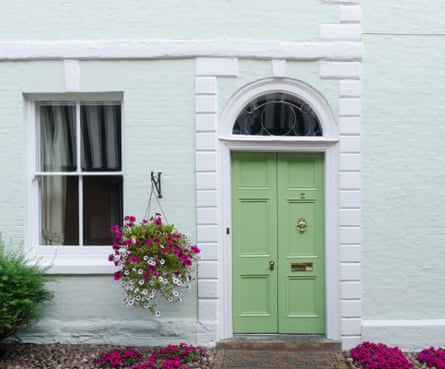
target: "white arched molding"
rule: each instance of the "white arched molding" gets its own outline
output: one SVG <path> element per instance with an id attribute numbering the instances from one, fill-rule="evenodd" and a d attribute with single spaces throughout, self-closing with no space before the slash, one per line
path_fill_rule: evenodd
<path id="1" fill-rule="evenodd" d="M 230 151 L 320 152 L 325 154 L 325 208 L 326 304 L 326 338 L 338 340 L 341 336 L 340 282 L 339 209 L 339 169 L 338 128 L 335 117 L 328 103 L 320 93 L 301 81 L 283 78 L 270 78 L 257 81 L 243 87 L 234 94 L 226 105 L 220 116 L 217 111 L 217 78 L 224 77 L 237 78 L 237 59 L 217 58 L 206 58 L 201 61 L 198 57 L 196 65 L 195 94 L 195 157 L 197 242 L 202 250 L 198 271 L 198 343 L 205 345 L 232 336 L 231 235 L 227 233 L 227 229 L 231 229 L 231 177 Z M 257 137 L 237 135 L 232 135 L 232 127 L 239 113 L 249 102 L 262 95 L 276 92 L 284 92 L 308 103 L 317 115 L 322 126 L 323 137 L 281 137 L 265 136 Z"/>
<path id="2" fill-rule="evenodd" d="M 297 80 L 285 79 L 266 79 L 255 82 L 243 88 L 233 95 L 231 99 L 225 108 L 218 127 L 218 131 L 220 138 L 241 140 L 239 135 L 232 135 L 232 130 L 233 124 L 240 113 L 248 103 L 263 95 L 279 92 L 285 93 L 292 95 L 309 104 L 319 119 L 323 130 L 323 137 L 282 137 L 272 136 L 260 137 L 266 141 L 274 140 L 299 142 L 302 141 L 334 141 L 338 140 L 338 129 L 331 109 L 327 102 L 322 95 L 305 83 Z M 256 136 L 254 140 L 259 140 Z"/>

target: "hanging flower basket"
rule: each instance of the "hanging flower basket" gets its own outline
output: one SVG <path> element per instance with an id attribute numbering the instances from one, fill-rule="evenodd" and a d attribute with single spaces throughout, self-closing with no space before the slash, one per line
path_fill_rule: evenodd
<path id="1" fill-rule="evenodd" d="M 171 224 L 163 224 L 160 213 L 156 213 L 156 215 L 137 224 L 135 216 L 125 216 L 123 226 L 115 225 L 111 227 L 111 232 L 115 234 L 113 245 L 114 253 L 109 256 L 109 261 L 114 263 L 119 269 L 114 275 L 114 279 L 120 283 L 126 293 L 125 305 L 148 309 L 153 314 L 159 317 L 160 313 L 156 308 L 155 300 L 160 294 L 169 302 L 176 302 L 181 301 L 181 290 L 189 288 L 192 280 L 196 262 L 200 251 L 196 246 L 191 245 L 188 237 L 180 232 Z"/>

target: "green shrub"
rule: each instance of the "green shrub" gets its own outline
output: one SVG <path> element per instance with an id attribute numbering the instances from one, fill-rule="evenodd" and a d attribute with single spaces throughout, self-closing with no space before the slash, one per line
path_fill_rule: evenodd
<path id="1" fill-rule="evenodd" d="M 0 341 L 10 336 L 15 334 L 18 328 L 28 327 L 34 324 L 40 316 L 39 308 L 39 304 L 49 301 L 54 295 L 44 286 L 48 279 L 45 275 L 46 269 L 37 264 L 31 265 L 28 264 L 26 259 L 21 252 L 9 252 L 5 251 L 5 245 L 0 236 Z"/>

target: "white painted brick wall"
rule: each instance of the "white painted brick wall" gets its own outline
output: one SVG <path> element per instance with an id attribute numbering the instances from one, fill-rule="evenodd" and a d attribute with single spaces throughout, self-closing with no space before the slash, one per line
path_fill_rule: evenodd
<path id="1" fill-rule="evenodd" d="M 340 170 L 343 171 L 358 171 L 360 170 L 361 162 L 360 155 L 357 153 L 347 153 L 343 154 L 344 153 L 340 154 Z"/>
<path id="2" fill-rule="evenodd" d="M 326 24 L 320 25 L 320 38 L 323 40 L 351 41 L 356 41 L 360 40 L 361 36 L 361 30 L 359 24 L 349 24 L 346 23 L 342 24 Z"/>
<path id="3" fill-rule="evenodd" d="M 217 310 L 218 306 L 218 301 L 215 299 L 199 299 L 198 304 L 198 312 L 199 320 L 202 322 L 217 322 L 218 320 Z"/>
<path id="4" fill-rule="evenodd" d="M 345 263 L 348 262 L 360 262 L 361 258 L 361 250 L 360 246 L 354 245 L 342 245 L 341 248 L 341 252 L 340 261 Z"/>
<path id="5" fill-rule="evenodd" d="M 340 206 L 342 209 L 347 208 L 360 208 L 360 191 L 343 190 L 341 191 L 340 192 Z"/>
<path id="6" fill-rule="evenodd" d="M 214 95 L 198 95 L 197 94 L 195 103 L 196 113 L 215 113 L 217 108 L 217 103 L 216 96 Z"/>
<path id="7" fill-rule="evenodd" d="M 196 194 L 196 203 L 197 207 L 212 207 L 216 206 L 217 202 L 217 194 L 216 190 L 198 190 Z"/>
<path id="8" fill-rule="evenodd" d="M 360 264 L 356 263 L 343 263 L 341 266 L 341 280 L 344 281 L 359 281 L 360 279 Z"/>
<path id="9" fill-rule="evenodd" d="M 217 224 L 217 211 L 215 207 L 200 207 L 198 208 L 197 209 L 197 221 L 198 223 L 203 225 L 208 224 Z"/>
<path id="10" fill-rule="evenodd" d="M 361 334 L 361 320 L 356 318 L 344 318 L 346 319 L 342 319 L 342 335 L 349 336 L 357 336 Z"/>
<path id="11" fill-rule="evenodd" d="M 340 22 L 344 23 L 355 22 L 360 22 L 361 18 L 361 10 L 360 6 L 356 5 L 340 5 Z"/>
<path id="12" fill-rule="evenodd" d="M 356 135 L 351 136 L 347 136 L 343 135 L 340 139 L 340 152 L 345 153 L 360 153 L 361 143 L 360 136 Z"/>
<path id="13" fill-rule="evenodd" d="M 360 226 L 360 209 L 341 209 L 340 212 L 340 225 L 343 226 Z"/>
<path id="14" fill-rule="evenodd" d="M 340 81 L 339 83 L 340 93 L 340 97 L 359 97 L 361 93 L 361 81 L 355 80 L 346 80 L 344 81 Z"/>
<path id="15" fill-rule="evenodd" d="M 341 135 L 348 134 L 354 134 L 359 135 L 360 133 L 360 118 L 358 117 L 339 117 L 339 130 Z"/>
<path id="16" fill-rule="evenodd" d="M 339 115 L 342 116 L 360 116 L 361 112 L 361 108 L 360 99 L 358 98 L 340 98 L 339 105 Z"/>
<path id="17" fill-rule="evenodd" d="M 286 76 L 286 60 L 280 59 L 273 59 L 272 62 L 272 73 L 274 77 L 278 78 L 282 78 Z"/>
<path id="18" fill-rule="evenodd" d="M 80 64 L 79 60 L 68 60 L 64 60 L 65 88 L 66 92 L 76 92 L 80 91 Z"/>
<path id="19" fill-rule="evenodd" d="M 196 186 L 197 190 L 214 190 L 216 189 L 217 179 L 216 173 L 212 172 L 200 172 L 196 174 Z"/>
<path id="20" fill-rule="evenodd" d="M 195 119 L 196 131 L 198 132 L 205 131 L 209 131 L 213 132 L 216 131 L 216 114 L 196 114 Z"/>
<path id="21" fill-rule="evenodd" d="M 216 279 L 218 276 L 218 270 L 219 266 L 217 261 L 199 261 L 198 275 L 199 279 L 199 280 L 204 279 Z"/>
<path id="22" fill-rule="evenodd" d="M 203 225 L 198 225 L 197 229 L 198 231 L 197 241 L 201 243 L 204 242 L 217 242 L 218 240 L 218 230 L 217 225 L 211 225 L 201 224 Z"/>
<path id="23" fill-rule="evenodd" d="M 343 172 L 341 173 L 340 174 L 340 188 L 343 189 L 360 190 L 360 186 L 361 182 L 360 173 L 358 172 Z"/>
<path id="24" fill-rule="evenodd" d="M 360 282 L 342 282 L 341 285 L 341 295 L 342 299 L 346 300 L 351 299 L 360 299 L 361 295 L 361 286 Z"/>
<path id="25" fill-rule="evenodd" d="M 357 318 L 361 317 L 362 311 L 361 305 L 361 301 L 359 300 L 346 300 L 341 302 L 343 315 L 346 318 Z"/>
<path id="26" fill-rule="evenodd" d="M 320 77 L 326 79 L 359 79 L 361 72 L 361 62 L 349 62 L 321 61 L 320 64 Z"/>
<path id="27" fill-rule="evenodd" d="M 195 79 L 195 93 L 198 94 L 216 94 L 217 90 L 217 84 L 216 77 L 200 77 Z"/>
<path id="28" fill-rule="evenodd" d="M 214 152 L 197 152 L 196 155 L 196 169 L 198 172 L 203 171 L 215 171 L 216 165 L 216 153 Z"/>
<path id="29" fill-rule="evenodd" d="M 198 249 L 199 247 L 201 251 L 200 254 L 200 259 L 204 261 L 217 261 L 218 257 L 218 245 L 217 243 L 203 242 L 199 242 L 197 243 Z"/>
<path id="30" fill-rule="evenodd" d="M 195 138 L 195 140 L 196 150 L 201 151 L 207 151 L 216 150 L 216 138 L 214 133 L 196 133 Z"/>
<path id="31" fill-rule="evenodd" d="M 359 245 L 361 242 L 361 236 L 360 227 L 344 227 L 340 229 L 340 243 L 343 245 L 351 244 L 352 245 Z"/>
<path id="32" fill-rule="evenodd" d="M 218 293 L 218 282 L 216 279 L 212 280 L 199 279 L 198 284 L 198 298 L 217 298 L 218 296 L 217 291 Z"/>

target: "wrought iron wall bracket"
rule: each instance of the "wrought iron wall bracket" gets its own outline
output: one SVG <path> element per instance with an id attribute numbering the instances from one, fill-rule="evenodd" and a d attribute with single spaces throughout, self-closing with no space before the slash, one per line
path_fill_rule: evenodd
<path id="1" fill-rule="evenodd" d="M 151 179 L 152 185 L 155 189 L 157 193 L 158 198 L 162 198 L 161 178 L 161 176 L 162 172 L 158 172 L 156 176 L 152 170 L 151 175 Z"/>

